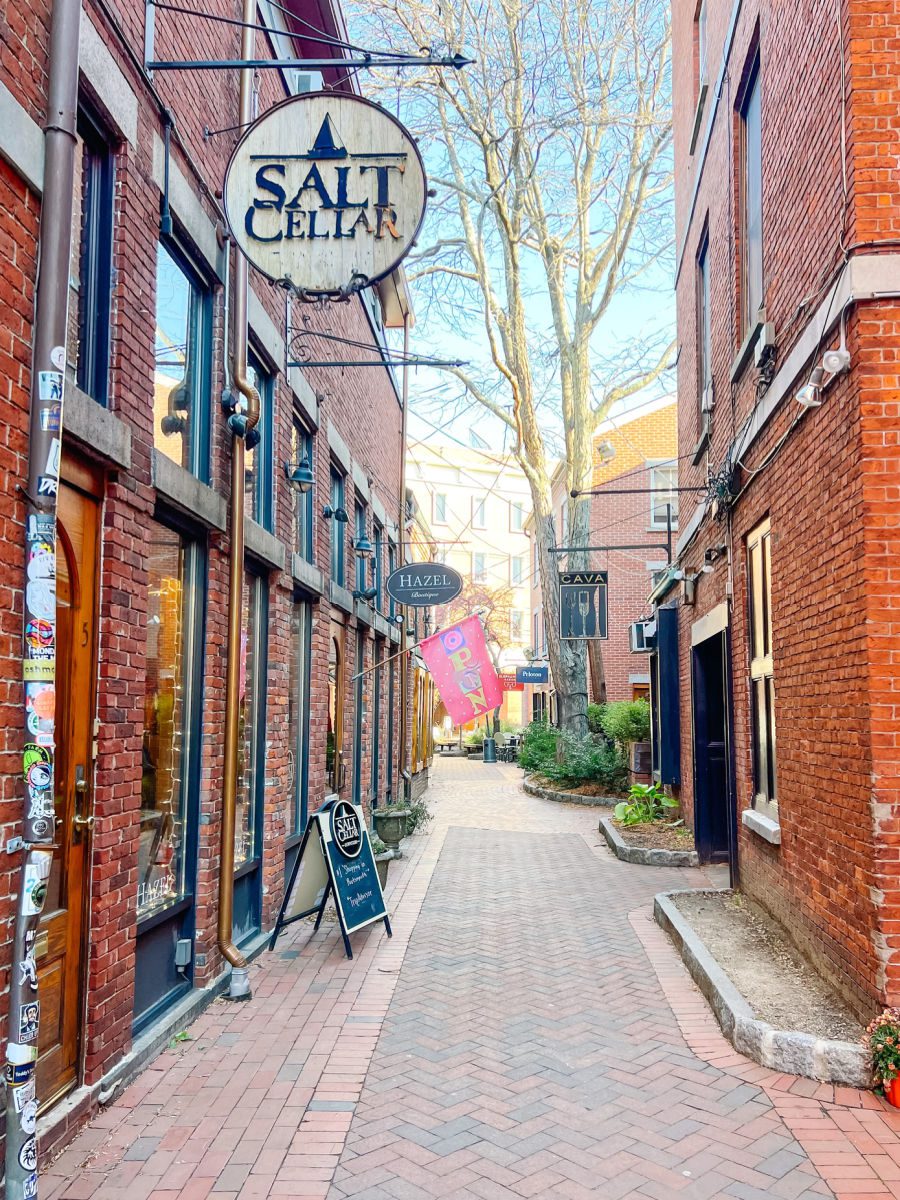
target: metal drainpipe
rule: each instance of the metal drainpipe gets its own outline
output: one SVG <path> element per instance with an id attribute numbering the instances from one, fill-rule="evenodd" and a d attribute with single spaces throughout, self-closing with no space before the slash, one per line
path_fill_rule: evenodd
<path id="1" fill-rule="evenodd" d="M 52 625 L 55 656 L 56 622 L 55 568 L 57 494 L 65 380 L 69 275 L 75 167 L 81 0 L 54 0 L 51 23 L 47 114 L 31 373 L 29 454 L 25 525 L 24 622 L 41 621 Z M 10 1200 L 37 1196 L 37 1173 L 35 1072 L 38 1040 L 39 1004 L 35 944 L 52 861 L 54 840 L 55 657 L 42 657 L 26 638 L 23 653 L 25 744 L 23 767 L 26 781 L 23 831 L 24 853 L 16 895 L 16 916 L 10 976 L 6 1056 L 5 1196 Z M 85 832 L 94 819 L 79 811 L 75 814 Z"/>
<path id="2" fill-rule="evenodd" d="M 403 790 L 403 801 L 408 801 L 411 793 L 411 775 L 407 768 L 408 702 L 408 672 L 407 627 L 405 606 L 399 606 L 402 619 L 400 630 L 400 690 L 401 700 L 399 730 L 399 755 L 398 772 Z M 403 565 L 406 552 L 406 468 L 409 386 L 409 367 L 408 363 L 410 315 L 407 311 L 404 315 L 404 332 L 403 336 L 404 360 L 402 379 L 401 453 L 400 462 L 400 518 L 399 547 L 400 565 Z"/>
<path id="3" fill-rule="evenodd" d="M 245 436 L 258 422 L 260 413 L 259 395 L 248 378 L 248 263 L 240 250 L 236 249 L 233 302 L 232 385 L 246 401 L 246 425 L 243 431 L 235 431 L 232 449 L 230 547 L 225 739 L 218 920 L 218 944 L 221 954 L 232 966 L 228 994 L 229 999 L 246 1000 L 251 998 L 248 962 L 233 941 L 234 845 L 235 836 L 240 694 L 239 696 L 244 555 L 244 508 Z M 239 121 L 242 129 L 252 120 L 252 69 L 246 68 L 240 71 Z M 254 31 L 246 26 L 254 22 L 256 0 L 243 0 L 241 58 L 252 58 Z"/>

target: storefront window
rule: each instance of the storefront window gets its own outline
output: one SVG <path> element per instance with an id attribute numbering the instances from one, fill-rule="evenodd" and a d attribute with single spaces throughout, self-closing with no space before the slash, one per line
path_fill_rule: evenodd
<path id="1" fill-rule="evenodd" d="M 328 674 L 329 701 L 326 749 L 326 761 L 327 783 L 329 792 L 340 791 L 342 770 L 341 766 L 343 731 L 343 657 L 341 641 L 341 635 L 334 633 L 331 638 L 329 649 Z"/>
<path id="2" fill-rule="evenodd" d="M 140 918 L 174 903 L 185 894 L 185 812 L 190 779 L 189 718 L 197 585 L 193 582 L 197 548 L 175 531 L 155 523 L 150 527 L 147 644 L 140 835 L 138 865 L 137 913 Z"/>
<path id="3" fill-rule="evenodd" d="M 157 278 L 154 391 L 154 447 L 181 466 L 205 480 L 208 472 L 207 432 L 208 368 L 210 333 L 210 311 L 209 292 L 181 258 L 160 243 L 157 248 Z"/>
<path id="4" fill-rule="evenodd" d="M 239 867 L 259 855 L 259 813 L 261 809 L 263 788 L 260 751 L 264 746 L 265 651 L 261 635 L 267 620 L 267 595 L 265 581 L 259 576 L 245 571 L 243 589 L 243 624 L 241 633 L 238 726 L 238 760 L 235 835 L 235 866 Z"/>
<path id="5" fill-rule="evenodd" d="M 306 603 L 298 601 L 293 604 L 292 617 L 292 651 L 289 662 L 289 782 L 292 807 L 290 825 L 291 833 L 303 833 L 307 818 L 307 798 L 309 703 L 310 607 Z"/>

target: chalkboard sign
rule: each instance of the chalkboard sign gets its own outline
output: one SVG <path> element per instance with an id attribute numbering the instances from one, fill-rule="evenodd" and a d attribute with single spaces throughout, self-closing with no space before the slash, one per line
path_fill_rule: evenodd
<path id="1" fill-rule="evenodd" d="M 272 949 L 282 928 L 298 920 L 316 914 L 314 930 L 318 930 L 328 898 L 333 895 L 347 957 L 353 957 L 349 934 L 383 919 L 389 938 L 392 932 L 361 807 L 344 800 L 335 800 L 310 817 L 285 893 L 285 897 L 270 942 Z"/>

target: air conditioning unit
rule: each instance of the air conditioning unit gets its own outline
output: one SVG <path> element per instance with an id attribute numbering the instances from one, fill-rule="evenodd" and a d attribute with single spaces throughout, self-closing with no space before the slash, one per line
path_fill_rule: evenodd
<path id="1" fill-rule="evenodd" d="M 629 627 L 629 644 L 631 653 L 647 653 L 655 649 L 657 624 L 655 620 L 632 622 Z"/>
<path id="2" fill-rule="evenodd" d="M 774 322 L 765 322 L 761 328 L 755 344 L 754 353 L 755 366 L 762 367 L 773 357 L 776 347 Z"/>
<path id="3" fill-rule="evenodd" d="M 324 86 L 322 73 L 316 70 L 302 69 L 297 69 L 294 73 L 294 90 L 295 94 L 301 94 L 322 91 Z"/>

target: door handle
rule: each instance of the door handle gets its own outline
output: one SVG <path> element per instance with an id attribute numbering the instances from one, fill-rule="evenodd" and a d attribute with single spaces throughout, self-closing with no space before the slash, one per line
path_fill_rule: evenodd
<path id="1" fill-rule="evenodd" d="M 78 763 L 75 767 L 75 775 L 74 788 L 76 795 L 76 810 L 73 816 L 73 829 L 77 832 L 90 831 L 93 827 L 95 819 L 93 814 L 87 815 L 78 810 L 84 806 L 89 787 L 84 766 Z"/>

